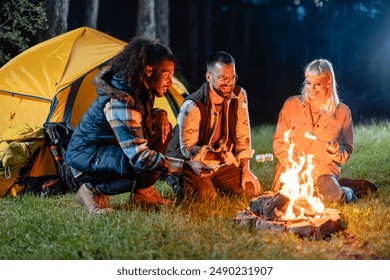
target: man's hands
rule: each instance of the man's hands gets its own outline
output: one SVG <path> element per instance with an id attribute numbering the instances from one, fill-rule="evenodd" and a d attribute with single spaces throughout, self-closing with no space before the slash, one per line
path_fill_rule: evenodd
<path id="1" fill-rule="evenodd" d="M 217 152 L 213 151 L 211 147 L 210 148 L 210 149 L 206 154 L 204 158 L 206 160 L 215 160 L 220 161 L 225 164 L 228 165 L 230 165 L 234 163 L 238 165 L 238 162 L 232 152 L 228 151 L 223 151 Z"/>
<path id="2" fill-rule="evenodd" d="M 232 152 L 228 151 L 222 151 L 221 154 L 222 161 L 226 164 L 229 165 L 238 163 L 238 162 Z"/>
<path id="3" fill-rule="evenodd" d="M 168 119 L 168 115 L 166 111 L 161 109 L 155 111 L 155 123 L 160 131 L 161 133 L 162 139 L 162 143 L 165 143 L 168 135 L 171 130 L 171 126 Z"/>
<path id="4" fill-rule="evenodd" d="M 250 167 L 249 166 L 250 162 L 249 158 L 244 158 L 240 160 L 240 165 L 242 170 L 241 181 L 241 186 L 244 192 L 244 193 L 248 194 L 252 196 L 256 196 L 260 195 L 262 191 L 260 183 L 257 177 L 250 171 Z M 250 184 L 251 186 L 252 184 L 253 188 L 254 189 L 249 189 Z"/>
<path id="5" fill-rule="evenodd" d="M 215 170 L 214 168 L 203 164 L 199 161 L 185 161 L 183 167 L 184 170 L 190 170 L 194 172 L 197 175 L 201 177 L 208 176 L 212 174 Z"/>
<path id="6" fill-rule="evenodd" d="M 244 192 L 250 193 L 249 192 L 249 190 L 247 190 L 247 183 L 253 184 L 252 185 L 254 189 L 254 193 L 251 193 L 251 195 L 256 196 L 260 195 L 262 191 L 261 186 L 259 182 L 257 177 L 248 169 L 243 169 L 242 177 L 241 182 L 241 186 Z"/>

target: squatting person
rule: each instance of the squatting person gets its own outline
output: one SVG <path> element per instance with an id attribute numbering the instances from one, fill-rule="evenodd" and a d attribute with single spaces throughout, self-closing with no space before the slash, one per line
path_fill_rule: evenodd
<path id="1" fill-rule="evenodd" d="M 93 213 L 104 213 L 113 211 L 109 206 L 109 196 L 131 191 L 136 202 L 144 204 L 171 204 L 171 200 L 162 198 L 153 185 L 158 179 L 161 172 L 178 175 L 185 171 L 191 173 L 195 176 L 203 176 L 213 172 L 211 168 L 202 164 L 198 161 L 187 161 L 166 156 L 164 154 L 171 131 L 166 112 L 153 110 L 154 101 L 155 97 L 163 97 L 172 83 L 175 67 L 175 58 L 170 49 L 157 41 L 136 37 L 129 41 L 123 50 L 111 60 L 107 68 L 101 71 L 94 80 L 97 88 L 98 97 L 91 105 L 74 131 L 67 149 L 66 161 L 81 184 L 76 196 L 78 203 Z"/>

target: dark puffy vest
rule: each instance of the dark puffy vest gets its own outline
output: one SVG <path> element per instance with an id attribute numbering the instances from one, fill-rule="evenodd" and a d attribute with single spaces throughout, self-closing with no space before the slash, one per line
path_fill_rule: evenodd
<path id="1" fill-rule="evenodd" d="M 66 163 L 71 166 L 81 171 L 87 172 L 112 173 L 118 173 L 122 175 L 127 175 L 132 173 L 132 167 L 129 162 L 129 158 L 124 153 L 118 142 L 110 125 L 106 119 L 103 110 L 110 97 L 101 93 L 98 96 L 88 109 L 79 124 L 74 131 L 66 153 Z M 150 108 L 153 104 L 145 105 L 145 112 L 143 118 L 143 124 L 144 136 L 147 140 L 151 134 L 150 130 L 152 125 L 151 122 Z"/>

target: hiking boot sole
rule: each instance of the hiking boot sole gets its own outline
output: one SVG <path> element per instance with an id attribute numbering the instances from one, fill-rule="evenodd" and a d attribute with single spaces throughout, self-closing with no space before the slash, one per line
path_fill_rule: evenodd
<path id="1" fill-rule="evenodd" d="M 142 201 L 135 199 L 134 198 L 134 202 L 142 206 L 169 206 L 173 205 L 173 201 L 171 200 L 164 199 L 164 201 L 152 202 L 146 201 Z"/>

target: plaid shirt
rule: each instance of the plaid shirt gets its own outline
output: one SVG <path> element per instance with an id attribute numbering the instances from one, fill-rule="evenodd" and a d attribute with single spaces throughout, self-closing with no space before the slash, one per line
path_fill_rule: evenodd
<path id="1" fill-rule="evenodd" d="M 119 143 L 125 154 L 129 159 L 136 172 L 141 170 L 144 171 L 163 171 L 169 174 L 180 174 L 183 166 L 183 160 L 169 157 L 148 148 L 148 141 L 144 136 L 142 118 L 142 114 L 139 112 L 129 107 L 127 103 L 119 101 L 115 99 L 111 99 L 105 106 L 104 111 L 107 120 L 112 128 Z"/>

